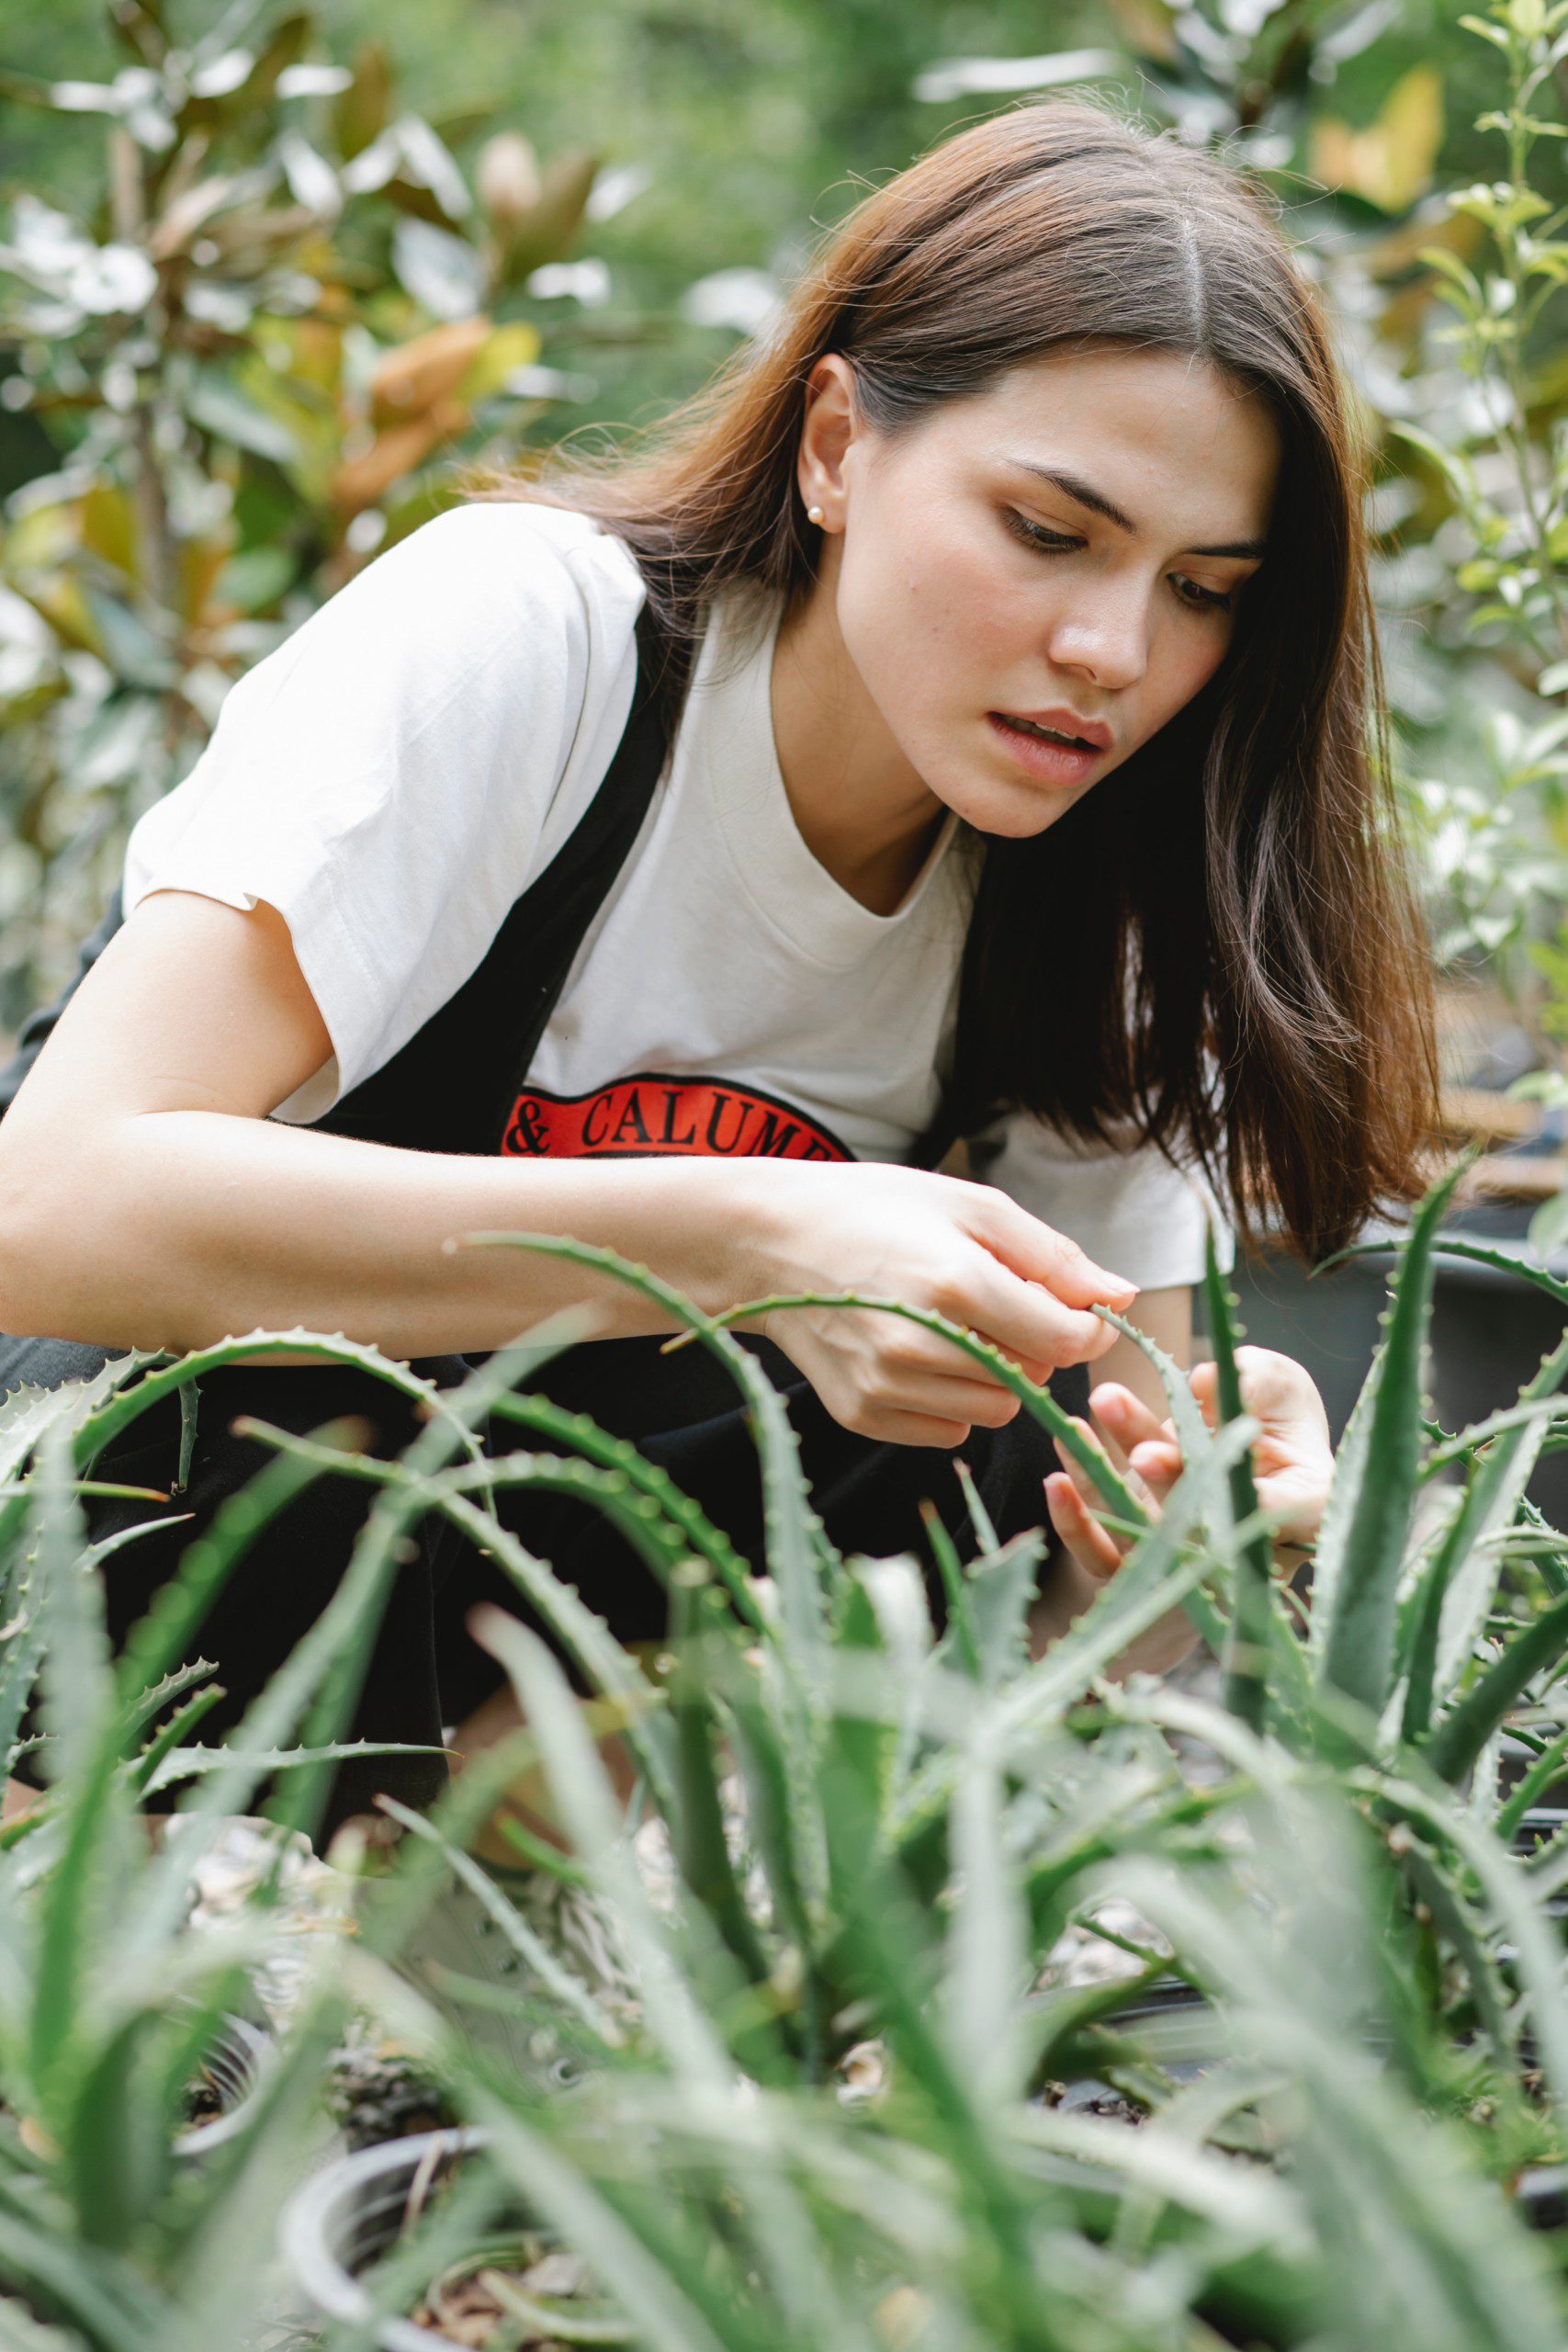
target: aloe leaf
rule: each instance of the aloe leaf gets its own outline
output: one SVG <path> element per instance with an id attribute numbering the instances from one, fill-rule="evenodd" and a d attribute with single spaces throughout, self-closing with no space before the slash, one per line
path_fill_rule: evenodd
<path id="1" fill-rule="evenodd" d="M 218 1671 L 214 1662 L 198 1658 L 171 1672 L 141 1690 L 123 1711 L 122 1750 L 137 1740 L 165 1707 L 177 1701 Z"/>
<path id="2" fill-rule="evenodd" d="M 1449 1688 L 1463 1668 L 1490 1608 L 1500 1563 L 1487 1544 L 1513 1519 L 1538 1459 L 1546 1424 L 1532 1417 L 1497 1433 L 1472 1467 L 1462 1503 L 1449 1528 L 1425 1583 L 1412 1647 L 1403 1735 L 1407 1743 L 1417 1744 L 1427 1734 L 1436 1694 Z M 1568 1373 L 1568 1340 L 1566 1336 L 1520 1392 L 1520 1408 L 1536 1408 L 1556 1393 Z"/>
<path id="3" fill-rule="evenodd" d="M 854 1293 L 780 1295 L 742 1303 L 714 1320 L 714 1327 L 739 1317 L 824 1306 L 872 1310 L 897 1315 L 943 1337 L 982 1366 L 1022 1402 L 1027 1412 L 1060 1442 L 1088 1476 L 1110 1510 L 1137 1529 L 1148 1524 L 1148 1513 L 1100 1450 L 1089 1442 L 1045 1387 L 1030 1380 L 1000 1350 L 941 1314 L 910 1306 L 899 1301 L 869 1297 Z"/>
<path id="4" fill-rule="evenodd" d="M 705 1909 L 748 1982 L 754 1986 L 766 1984 L 771 1963 L 746 1905 L 729 1851 L 719 1790 L 718 1729 L 700 1653 L 705 1644 L 721 1647 L 728 1636 L 716 1623 L 705 1567 L 691 1562 L 675 1573 L 671 1648 L 675 1658 L 667 1687 L 673 1732 L 678 1805 L 670 1827 L 676 1863 L 694 1898 Z M 754 2047 L 760 2037 L 748 2031 L 738 2053 L 754 2075 L 769 2063 L 772 2050 Z"/>
<path id="5" fill-rule="evenodd" d="M 695 2080 L 717 2085 L 729 2080 L 729 2062 L 692 1988 L 674 1963 L 665 1928 L 656 1917 L 628 1849 L 621 1811 L 606 1770 L 560 1668 L 546 1644 L 530 1629 L 494 1608 L 484 1611 L 475 1634 L 500 1662 L 513 1685 L 524 1717 L 536 1736 L 558 1818 L 575 1852 L 591 1870 L 603 1894 L 615 1905 L 639 1982 L 647 2022 L 673 2066 L 690 2069 Z"/>
<path id="6" fill-rule="evenodd" d="M 1310 1833 L 1312 1814 L 1331 1819 L 1322 1800 L 1304 1811 L 1305 1792 L 1280 1790 L 1257 1825 L 1255 1852 L 1269 1861 L 1269 1894 L 1248 1904 L 1235 1884 L 1133 1859 L 1118 1874 L 1118 1887 L 1164 1930 L 1224 1996 L 1231 2044 L 1238 2054 L 1287 2068 L 1293 2086 L 1291 2173 L 1319 2244 L 1320 2324 L 1337 2343 L 1412 2342 L 1438 2351 L 1541 2352 L 1554 2327 L 1543 2264 L 1499 2188 L 1483 2179 L 1454 2132 L 1423 2117 L 1389 2067 L 1377 2068 L 1357 2046 L 1361 2016 L 1386 2014 L 1382 1953 L 1374 1925 L 1371 1876 L 1361 1893 L 1352 1821 L 1333 1840 Z"/>
<path id="7" fill-rule="evenodd" d="M 1543 1424 L 1541 1445 L 1549 1446 L 1557 1420 L 1568 1418 L 1568 1399 L 1549 1396 L 1531 1403 L 1520 1403 L 1503 1408 L 1455 1434 L 1434 1442 L 1421 1465 L 1424 1483 L 1455 1463 L 1467 1463 L 1501 1434 L 1539 1422 Z"/>
<path id="8" fill-rule="evenodd" d="M 1326 1623 L 1318 1679 L 1380 1715 L 1390 1696 L 1394 1651 L 1397 1590 L 1416 1488 L 1422 1427 L 1424 1359 L 1433 1286 L 1433 1248 L 1437 1227 L 1466 1167 L 1462 1160 L 1429 1191 L 1416 1210 L 1393 1280 L 1392 1304 L 1384 1317 L 1386 1335 L 1372 1365 L 1356 1416 L 1365 1415 L 1348 1462 L 1342 1443 L 1330 1503 L 1317 1547 L 1320 1575 L 1325 1553 L 1331 1555 Z"/>
<path id="9" fill-rule="evenodd" d="M 137 1758 L 132 1776 L 133 1787 L 143 1796 L 168 1755 L 189 1741 L 190 1736 L 224 1694 L 221 1686 L 209 1684 L 179 1707 Z"/>
<path id="10" fill-rule="evenodd" d="M 679 1291 L 613 1250 L 556 1236 L 486 1232 L 460 1237 L 465 1245 L 526 1249 L 604 1271 L 658 1305 L 728 1368 L 746 1402 L 760 1453 L 768 1561 L 781 1591 L 794 1655 L 810 1686 L 825 1634 L 825 1583 L 836 1577 L 842 1565 L 810 1503 L 796 1438 L 781 1396 L 754 1357 L 722 1327 L 724 1319 L 708 1317 Z"/>
<path id="11" fill-rule="evenodd" d="M 962 1766 L 952 1805 L 951 1849 L 959 1882 L 947 1936 L 942 2000 L 942 2033 L 954 2067 L 982 2106 L 991 2107 L 1016 2097 L 1021 2089 L 1020 2007 L 1026 1978 L 1026 1911 L 1004 1843 L 1002 1776 L 982 1736 Z"/>
<path id="12" fill-rule="evenodd" d="M 1225 1706 L 1254 1732 L 1262 1730 L 1268 1713 L 1272 1549 L 1266 1532 L 1245 1537 L 1238 1532 L 1235 1540 L 1232 1611 L 1224 1660 Z M 1235 1422 L 1245 1411 L 1235 1350 L 1244 1335 L 1234 1312 L 1237 1304 L 1220 1273 L 1213 1222 L 1206 1226 L 1203 1289 L 1209 1338 L 1214 1351 L 1218 1415 L 1222 1423 Z M 1237 1531 L 1258 1521 L 1259 1505 L 1249 1455 L 1243 1453 L 1231 1465 L 1228 1483 L 1233 1522 Z"/>
<path id="13" fill-rule="evenodd" d="M 985 1560 L 999 1550 L 999 1539 L 966 1463 L 955 1457 L 953 1466 L 969 1515 L 976 1542 L 977 1559 Z"/>
<path id="14" fill-rule="evenodd" d="M 442 1747 L 410 1743 L 342 1740 L 317 1747 L 300 1746 L 250 1749 L 232 1743 L 211 1748 L 196 1746 L 176 1747 L 166 1752 L 146 1781 L 146 1793 L 152 1794 L 242 1766 L 258 1778 L 289 1769 L 295 1770 L 369 1757 L 446 1755 Z"/>
<path id="15" fill-rule="evenodd" d="M 1057 1717 L 1139 1635 L 1159 1622 L 1208 1571 L 1208 1555 L 1194 1548 L 1184 1560 L 1180 1551 L 1189 1530 L 1207 1517 L 1228 1478 L 1232 1463 L 1248 1449 L 1258 1433 L 1258 1422 L 1245 1416 L 1216 1434 L 1202 1458 L 1186 1470 L 1164 1503 L 1161 1515 L 1084 1611 L 1027 1674 L 1019 1679 L 998 1702 L 1014 1734 L 1021 1736 Z"/>
<path id="16" fill-rule="evenodd" d="M 700 2272 L 694 2266 L 683 2278 L 675 2263 L 660 2260 L 658 2252 L 563 2155 L 556 2136 L 532 2127 L 523 2117 L 491 2099 L 484 2102 L 496 2160 L 529 2199 L 578 2251 L 596 2278 L 606 2283 L 638 2317 L 639 2328 L 650 2352 L 733 2352 L 731 2344 L 710 2325 L 703 2307 L 705 2297 Z"/>
<path id="17" fill-rule="evenodd" d="M 81 1512 L 67 1490 L 71 1439 L 62 1420 L 51 1422 L 40 1443 L 37 1478 L 37 1553 L 46 1634 L 41 1674 L 41 1721 L 50 1742 L 46 1754 L 64 1814 L 63 1848 L 39 1894 L 38 1957 L 28 2028 L 28 2061 L 42 2112 L 51 2114 L 62 2090 L 78 2026 L 86 1977 L 100 1951 L 96 1929 L 107 1863 L 121 1810 L 112 1781 L 119 1745 L 104 1736 L 103 1725 L 118 1724 L 107 1637 L 98 1581 L 80 1566 Z"/>
<path id="18" fill-rule="evenodd" d="M 1505 1842 L 1512 1838 L 1528 1811 L 1561 1774 L 1568 1756 L 1568 1726 L 1564 1726 L 1540 1752 L 1506 1803 L 1499 1809 L 1494 1824 L 1497 1835 Z"/>
<path id="19" fill-rule="evenodd" d="M 924 1498 L 918 1507 L 942 1584 L 947 1606 L 947 1626 L 943 1637 L 943 1651 L 956 1655 L 976 1681 L 983 1678 L 982 1661 L 974 1627 L 969 1589 L 957 1550 L 933 1503 Z"/>
<path id="20" fill-rule="evenodd" d="M 556 1956 L 479 1865 L 457 1848 L 434 1822 L 385 1795 L 381 1807 L 411 1835 L 437 1849 L 455 1877 L 470 1892 L 513 1950 L 564 2007 L 576 2016 L 604 2049 L 620 2048 L 626 2040 L 621 2029 L 591 1991 Z"/>
<path id="21" fill-rule="evenodd" d="M 197 1426 L 198 1383 L 192 1379 L 181 1384 L 178 1391 L 181 1415 L 181 1434 L 175 1478 L 170 1491 L 171 1498 L 185 1492 L 189 1481 Z"/>
<path id="22" fill-rule="evenodd" d="M 1123 1316 L 1106 1306 L 1093 1310 L 1138 1348 L 1157 1373 L 1170 1409 L 1170 1417 L 1184 1463 L 1197 1459 L 1211 1442 L 1212 1433 L 1190 1386 L 1190 1378 L 1170 1354 Z"/>
<path id="23" fill-rule="evenodd" d="M 991 1690 L 1008 1683 L 1029 1665 L 1029 1609 L 1038 1589 L 1040 1566 L 1046 1548 L 1043 1530 L 1024 1530 L 971 1571 L 966 1580 L 970 1623 L 977 1655 L 978 1679 Z"/>
<path id="24" fill-rule="evenodd" d="M 729 1539 L 660 1465 L 650 1463 L 635 1445 L 604 1430 L 585 1413 L 569 1412 L 544 1397 L 509 1394 L 496 1399 L 494 1416 L 533 1427 L 570 1445 L 576 1453 L 605 1469 L 622 1473 L 638 1494 L 653 1498 L 664 1519 L 679 1532 L 683 1549 L 705 1559 L 729 1591 L 739 1612 L 760 1630 L 766 1625 L 752 1594 L 750 1565 L 736 1552 Z"/>
<path id="25" fill-rule="evenodd" d="M 1568 1283 L 1552 1275 L 1548 1269 L 1504 1250 L 1450 1236 L 1441 1236 L 1432 1244 L 1437 1254 L 1466 1260 L 1527 1281 L 1563 1306 L 1568 1306 Z M 1398 1247 L 1397 1243 L 1373 1240 L 1349 1244 L 1312 1268 L 1313 1278 L 1349 1259 L 1372 1254 L 1385 1254 Z M 1459 1172 L 1462 1174 L 1476 1156 L 1472 1149 L 1460 1161 Z"/>
<path id="26" fill-rule="evenodd" d="M 799 1977 L 797 2013 L 801 2066 L 807 2080 L 818 2081 L 823 2074 L 825 2032 L 821 1992 L 814 1960 L 813 1894 L 826 1876 L 826 1863 L 803 1863 L 798 1826 L 807 1812 L 789 1769 L 787 1746 L 779 1727 L 777 1703 L 768 1704 L 756 1684 L 746 1686 L 737 1677 L 724 1693 L 730 1741 L 745 1790 L 748 1838 L 753 1854 L 764 1871 L 775 1935 L 783 1954 L 791 1954 Z M 770 1652 L 762 1657 L 758 1682 L 775 1671 Z"/>
<path id="27" fill-rule="evenodd" d="M 1541 1894 L 1533 1886 L 1528 1868 L 1497 1841 L 1491 1829 L 1472 1821 L 1454 1801 L 1450 1791 L 1429 1789 L 1409 1776 L 1379 1779 L 1375 1793 L 1434 1831 L 1458 1851 L 1475 1876 L 1492 1913 L 1516 1955 L 1514 1964 L 1528 1996 L 1540 2059 L 1561 2129 L 1568 2127 L 1568 2012 L 1562 1996 L 1562 1951 L 1559 1933 L 1543 1910 Z"/>
<path id="28" fill-rule="evenodd" d="M 1499 2066 L 1506 2070 L 1516 2063 L 1515 2034 L 1508 2022 L 1506 1996 L 1496 1963 L 1461 1894 L 1439 1864 L 1414 1843 L 1402 1859 L 1404 1867 L 1459 1958 L 1470 1984 L 1477 2015 Z"/>
<path id="29" fill-rule="evenodd" d="M 889 1804 L 895 1802 L 914 1763 L 920 1738 L 922 1690 L 925 1675 L 938 1655 L 923 1578 L 916 1562 L 905 1555 L 880 1561 L 854 1557 L 847 1565 L 871 1606 L 899 1694 L 895 1746 L 887 1783 Z M 974 1574 L 989 1579 L 994 1570 L 1006 1577 L 1009 1564 L 1003 1553 Z"/>
<path id="30" fill-rule="evenodd" d="M 1536 1675 L 1560 1663 L 1568 1652 L 1568 1595 L 1560 1596 L 1515 1634 L 1470 1689 L 1439 1720 L 1424 1750 L 1429 1767 L 1441 1781 L 1454 1785 L 1469 1771 L 1514 1704 Z"/>

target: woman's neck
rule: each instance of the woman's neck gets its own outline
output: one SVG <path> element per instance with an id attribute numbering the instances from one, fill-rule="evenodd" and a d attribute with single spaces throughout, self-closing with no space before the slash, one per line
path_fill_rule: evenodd
<path id="1" fill-rule="evenodd" d="M 834 610 L 832 569 L 823 571 L 807 601 L 780 626 L 773 657 L 771 708 L 779 766 L 796 828 L 816 859 L 842 888 L 876 914 L 897 911 L 924 865 L 947 811 L 909 764 L 869 696 L 845 649 Z"/>

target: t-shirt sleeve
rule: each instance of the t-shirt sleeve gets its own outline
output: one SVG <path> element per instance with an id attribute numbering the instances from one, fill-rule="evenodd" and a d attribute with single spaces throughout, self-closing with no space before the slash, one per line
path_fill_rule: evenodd
<path id="1" fill-rule="evenodd" d="M 1032 1114 L 1013 1110 L 969 1140 L 971 1175 L 997 1185 L 1032 1215 L 1071 1238 L 1098 1263 L 1148 1290 L 1199 1283 L 1203 1278 L 1205 1224 L 1214 1223 L 1219 1263 L 1227 1272 L 1235 1263 L 1235 1235 L 1201 1170 L 1174 1167 L 1156 1148 L 1132 1140 L 1120 1148 L 1063 1136 Z"/>
<path id="2" fill-rule="evenodd" d="M 333 1044 L 333 1056 L 274 1115 L 309 1123 L 391 1057 L 475 969 L 531 873 L 568 767 L 611 750 L 629 707 L 636 672 L 635 617 L 641 593 L 626 551 L 579 516 L 499 501 L 459 505 L 422 525 L 356 575 L 230 689 L 210 741 L 184 781 L 137 821 L 127 844 L 124 914 L 154 890 L 175 887 L 248 910 L 263 899 L 278 909 Z"/>

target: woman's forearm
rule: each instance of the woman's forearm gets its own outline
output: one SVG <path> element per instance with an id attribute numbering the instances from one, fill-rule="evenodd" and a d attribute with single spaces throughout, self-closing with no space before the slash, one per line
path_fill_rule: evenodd
<path id="1" fill-rule="evenodd" d="M 715 1311 L 750 1295 L 746 1163 L 710 1159 L 525 1160 L 421 1152 L 221 1112 L 184 1109 L 141 1113 L 102 1125 L 73 1167 L 29 1165 L 24 1153 L 0 1165 L 0 1327 L 16 1333 L 183 1352 L 228 1336 L 298 1326 L 371 1343 L 400 1359 L 500 1348 L 556 1307 L 588 1299 L 607 1310 L 601 1336 L 621 1337 L 674 1329 L 673 1320 L 613 1277 L 537 1251 L 446 1246 L 464 1233 L 502 1230 L 555 1233 L 613 1248 Z"/>

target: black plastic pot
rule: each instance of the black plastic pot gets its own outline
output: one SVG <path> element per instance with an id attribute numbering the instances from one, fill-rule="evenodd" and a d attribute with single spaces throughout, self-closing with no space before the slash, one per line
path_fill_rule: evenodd
<path id="1" fill-rule="evenodd" d="M 1109 2030 L 1134 2040 L 1177 2082 L 1185 2083 L 1196 2078 L 1227 2056 L 1223 2023 L 1208 1997 L 1185 1981 L 1172 1977 L 1154 1981 L 1102 2020 Z M 1061 2104 L 1067 2111 L 1096 2103 L 1105 2086 L 1091 2082 L 1067 2085 Z"/>
<path id="2" fill-rule="evenodd" d="M 1293 1355 L 1305 1365 L 1322 1392 L 1336 1445 L 1372 1360 L 1399 1233 L 1386 1223 L 1370 1227 L 1364 1239 L 1388 1241 L 1390 1250 L 1350 1261 L 1316 1278 L 1279 1246 L 1239 1259 L 1232 1280 L 1249 1341 Z M 1431 1340 L 1431 1393 L 1437 1418 L 1456 1431 L 1508 1404 L 1563 1335 L 1568 1311 L 1522 1276 L 1439 1254 L 1436 1265 Z M 1450 1214 L 1442 1231 L 1525 1258 L 1531 1209 L 1523 1204 L 1484 1202 Z M 1568 1521 L 1568 1453 L 1557 1453 L 1540 1462 L 1527 1491 L 1554 1526 Z M 1540 1261 L 1560 1279 L 1568 1280 L 1568 1252 Z"/>
<path id="3" fill-rule="evenodd" d="M 1389 1258 L 1382 1255 L 1352 1261 L 1309 1281 L 1307 1269 L 1287 1252 L 1282 1244 L 1268 1244 L 1258 1252 L 1239 1254 L 1230 1281 L 1239 1301 L 1239 1319 L 1249 1342 L 1296 1357 L 1311 1374 L 1322 1395 L 1336 1447 L 1362 1385 L 1380 1336 L 1378 1317 L 1386 1306 Z M 1374 1227 L 1369 1238 L 1393 1238 L 1393 1227 Z"/>

